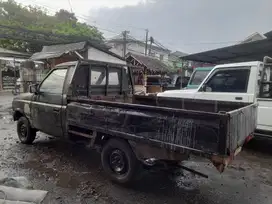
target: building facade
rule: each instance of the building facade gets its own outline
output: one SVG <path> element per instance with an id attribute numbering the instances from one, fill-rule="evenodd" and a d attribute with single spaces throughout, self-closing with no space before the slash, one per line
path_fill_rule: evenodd
<path id="1" fill-rule="evenodd" d="M 127 39 L 126 48 L 126 52 L 124 56 L 124 40 L 120 38 L 115 38 L 117 39 L 112 39 L 107 41 L 107 45 L 112 48 L 110 50 L 110 51 L 120 56 L 124 57 L 126 54 L 131 53 L 139 55 L 145 55 L 146 50 L 146 46 L 145 42 L 133 39 Z M 167 63 L 169 59 L 169 55 L 171 52 L 171 51 L 165 48 L 157 46 L 152 44 L 153 45 L 148 44 L 147 49 L 147 55 L 155 58 L 166 63 Z"/>

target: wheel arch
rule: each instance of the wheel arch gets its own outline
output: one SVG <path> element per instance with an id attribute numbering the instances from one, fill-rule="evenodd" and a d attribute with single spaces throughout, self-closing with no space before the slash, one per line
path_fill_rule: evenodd
<path id="1" fill-rule="evenodd" d="M 18 121 L 21 117 L 26 117 L 23 111 L 19 109 L 16 109 L 13 114 L 13 119 L 14 121 Z"/>

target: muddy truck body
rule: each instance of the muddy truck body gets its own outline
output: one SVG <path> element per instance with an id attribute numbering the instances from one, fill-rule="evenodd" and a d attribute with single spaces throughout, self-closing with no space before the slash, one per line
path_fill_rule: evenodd
<path id="1" fill-rule="evenodd" d="M 200 173 L 182 166 L 181 162 L 188 159 L 191 154 L 202 156 L 210 160 L 216 167 L 221 172 L 240 151 L 243 145 L 249 140 L 256 127 L 257 104 L 252 104 L 231 102 L 167 98 L 160 98 L 155 95 L 149 96 L 133 94 L 133 81 L 130 68 L 123 65 L 98 62 L 94 61 L 80 61 L 61 64 L 51 71 L 40 84 L 30 86 L 30 92 L 14 98 L 13 103 L 14 119 L 17 123 L 18 136 L 22 143 L 30 144 L 35 140 L 36 132 L 40 131 L 56 137 L 63 137 L 69 140 L 86 143 L 88 147 L 94 148 L 101 152 L 101 161 L 104 170 L 111 179 L 119 183 L 129 183 L 139 176 L 140 169 L 158 167 L 169 169 L 183 168 L 197 174 L 203 175 Z"/>

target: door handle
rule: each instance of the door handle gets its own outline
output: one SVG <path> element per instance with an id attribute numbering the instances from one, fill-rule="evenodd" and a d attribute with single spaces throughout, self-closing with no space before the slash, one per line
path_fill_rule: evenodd
<path id="1" fill-rule="evenodd" d="M 60 109 L 56 108 L 55 109 L 54 107 L 53 112 L 59 113 L 60 111 Z"/>
<path id="2" fill-rule="evenodd" d="M 241 97 L 235 97 L 235 100 L 243 100 L 243 98 Z"/>

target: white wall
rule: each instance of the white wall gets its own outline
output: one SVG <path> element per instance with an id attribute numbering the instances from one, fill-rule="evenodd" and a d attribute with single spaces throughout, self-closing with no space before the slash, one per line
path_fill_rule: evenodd
<path id="1" fill-rule="evenodd" d="M 126 54 L 130 52 L 130 53 L 139 54 L 137 55 L 141 54 L 144 55 L 145 53 L 145 46 L 144 44 L 136 43 L 132 42 L 127 44 L 127 49 Z M 154 53 L 153 57 L 158 58 L 156 59 L 160 60 L 160 55 L 163 55 L 163 61 L 168 62 L 168 53 L 163 51 L 152 49 L 151 52 Z M 119 55 L 123 57 L 123 45 L 121 44 L 116 44 L 110 43 L 112 44 L 108 44 L 113 47 L 112 48 L 110 51 L 114 52 L 114 53 Z M 149 53 L 149 46 L 147 52 Z"/>

